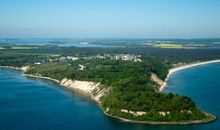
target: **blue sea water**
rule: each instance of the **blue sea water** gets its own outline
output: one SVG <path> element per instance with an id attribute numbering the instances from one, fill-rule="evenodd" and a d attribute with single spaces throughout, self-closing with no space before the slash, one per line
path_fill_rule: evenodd
<path id="1" fill-rule="evenodd" d="M 216 118 L 220 117 L 220 63 L 210 63 L 212 64 L 208 64 L 194 67 L 179 71 L 173 74 L 168 80 L 168 87 L 163 91 L 166 92 L 170 92 L 179 94 L 184 95 L 189 97 L 194 101 L 195 101 L 198 107 L 205 111 L 215 115 L 218 117 Z M 220 130 L 220 121 L 218 120 L 214 122 L 209 124 L 199 126 L 198 128 L 203 130 L 208 129 Z"/>
<path id="2" fill-rule="evenodd" d="M 107 117 L 102 113 L 102 111 L 97 104 L 85 97 L 73 92 L 71 92 L 52 82 L 43 80 L 27 78 L 22 76 L 20 72 L 13 70 L 0 68 L 0 130 L 210 130 L 220 130 L 220 120 L 208 124 L 186 125 L 157 125 L 135 124 L 125 123 L 118 120 Z M 171 76 L 168 82 L 168 87 L 163 91 L 168 92 L 172 92 L 188 96 L 196 102 L 200 108 L 215 115 L 220 116 L 220 85 L 219 81 L 220 77 L 220 63 L 215 63 L 213 64 L 205 65 L 180 71 Z"/>

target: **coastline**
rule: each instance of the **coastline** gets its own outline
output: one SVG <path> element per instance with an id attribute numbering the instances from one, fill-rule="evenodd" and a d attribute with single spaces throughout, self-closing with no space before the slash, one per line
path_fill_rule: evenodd
<path id="1" fill-rule="evenodd" d="M 4 68 L 17 70 L 20 71 L 25 72 L 31 67 L 29 66 L 18 67 L 10 66 L 0 66 L 0 68 Z"/>
<path id="2" fill-rule="evenodd" d="M 201 124 L 210 123 L 216 120 L 217 118 L 216 116 L 206 112 L 203 113 L 211 118 L 211 119 L 196 120 L 190 121 L 176 121 L 178 122 L 173 121 L 167 122 L 151 121 L 140 121 L 132 120 L 116 116 L 108 114 L 109 113 L 104 112 L 105 115 L 110 117 L 113 118 L 117 119 L 124 122 L 132 123 L 137 124 L 137 123 L 140 124 L 144 124 L 159 125 L 184 125 L 197 124 Z"/>
<path id="3" fill-rule="evenodd" d="M 41 79 L 53 81 L 53 82 L 57 83 L 57 84 L 62 86 L 71 91 L 74 91 L 79 93 L 83 95 L 88 97 L 94 101 L 99 104 L 100 102 L 97 100 L 91 95 L 89 95 L 89 94 L 78 89 L 71 88 L 70 86 L 62 84 L 62 81 L 59 81 L 59 80 L 48 77 L 40 76 L 29 74 L 25 74 L 25 73 L 29 68 L 29 66 L 20 67 L 8 66 L 0 66 L 0 68 L 11 69 L 23 72 L 20 74 L 26 77 Z"/>
<path id="4" fill-rule="evenodd" d="M 206 65 L 207 64 L 220 62 L 220 59 L 216 60 L 213 60 L 200 62 L 192 63 L 183 65 L 176 67 L 170 69 L 166 78 L 162 85 L 160 86 L 159 91 L 160 92 L 161 92 L 166 88 L 167 82 L 167 81 L 171 75 L 178 71 L 193 67 L 194 67 L 202 65 Z"/>
<path id="5" fill-rule="evenodd" d="M 42 79 L 49 80 L 53 81 L 59 84 L 60 84 L 60 81 L 55 79 L 53 79 L 49 77 L 45 77 L 39 76 L 28 74 L 21 74 L 24 76 L 29 77 Z"/>
<path id="6" fill-rule="evenodd" d="M 95 98 L 90 94 L 82 91 L 78 89 L 71 88 L 68 86 L 61 84 L 63 82 L 61 81 L 47 77 L 38 76 L 27 74 L 21 74 L 24 76 L 35 78 L 43 79 L 48 80 L 54 81 L 56 83 L 62 86 L 71 91 L 74 91 L 84 95 L 91 99 L 93 101 L 97 103 L 102 110 L 104 115 L 108 116 L 108 117 L 116 119 L 121 121 L 124 122 L 138 124 L 143 124 L 160 125 L 183 125 L 196 124 L 200 124 L 209 123 L 214 121 L 218 118 L 216 116 L 206 112 L 202 112 L 205 113 L 208 117 L 209 115 L 209 119 L 198 120 L 188 121 L 183 121 L 173 122 L 175 121 L 167 122 L 151 121 L 139 121 L 128 119 L 121 117 L 116 116 L 106 113 L 104 109 L 101 106 L 101 102 Z"/>
<path id="7" fill-rule="evenodd" d="M 25 72 L 31 67 L 29 66 L 18 67 L 10 66 L 0 66 L 0 68 L 11 69 L 23 72 L 20 74 L 26 77 L 41 79 L 48 80 L 52 81 L 64 87 L 70 91 L 73 91 L 83 95 L 84 96 L 88 97 L 89 98 L 93 101 L 100 105 L 101 102 L 98 100 L 100 99 L 98 99 L 91 94 L 92 93 L 85 92 L 82 90 L 76 88 L 72 88 L 71 86 L 63 84 L 61 79 L 61 81 L 59 81 L 59 80 L 48 77 L 40 76 L 29 74 L 25 74 Z M 88 82 L 86 81 L 81 81 L 84 82 Z"/>
<path id="8" fill-rule="evenodd" d="M 116 116 L 106 113 L 101 106 L 101 102 L 92 96 L 92 94 L 90 94 L 75 88 L 71 88 L 70 86 L 63 85 L 61 81 L 48 77 L 39 76 L 28 74 L 22 73 L 23 77 L 24 76 L 41 79 L 49 80 L 54 82 L 62 86 L 71 91 L 74 91 L 82 94 L 85 95 L 97 103 L 102 110 L 104 114 L 105 115 L 111 118 L 114 118 L 123 122 L 133 123 L 142 124 L 160 125 L 183 125 L 194 124 L 209 123 L 214 121 L 218 118 L 216 116 L 206 112 L 204 112 L 208 117 L 209 115 L 209 119 L 197 120 L 192 121 L 188 121 L 168 122 L 150 121 L 139 121 L 128 119 L 121 117 Z M 170 75 L 177 71 L 188 68 L 200 65 L 211 63 L 220 62 L 220 60 L 212 60 L 214 61 L 201 62 L 193 64 L 190 64 L 186 65 L 177 67 L 169 70 L 170 73 L 169 73 L 167 77 L 168 79 Z M 12 69 L 19 70 L 23 72 L 27 71 L 28 70 L 24 70 L 18 67 L 6 66 L 0 66 L 0 68 L 7 68 Z"/>

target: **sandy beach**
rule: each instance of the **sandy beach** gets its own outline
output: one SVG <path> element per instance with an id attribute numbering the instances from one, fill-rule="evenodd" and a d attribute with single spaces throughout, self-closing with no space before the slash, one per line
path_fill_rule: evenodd
<path id="1" fill-rule="evenodd" d="M 167 77 L 164 82 L 161 86 L 159 90 L 161 93 L 163 91 L 167 84 L 167 81 L 171 75 L 178 71 L 189 68 L 193 67 L 207 64 L 220 62 L 220 59 L 216 60 L 213 60 L 201 62 L 192 63 L 190 64 L 186 64 L 181 66 L 175 67 L 169 70 L 169 72 L 167 76 Z"/>

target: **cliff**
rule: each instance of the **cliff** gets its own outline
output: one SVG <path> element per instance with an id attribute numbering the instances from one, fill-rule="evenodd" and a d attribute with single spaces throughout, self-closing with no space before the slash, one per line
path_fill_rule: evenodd
<path id="1" fill-rule="evenodd" d="M 81 93 L 89 95 L 93 100 L 99 103 L 100 103 L 101 99 L 109 90 L 109 88 L 104 87 L 99 83 L 97 83 L 89 81 L 85 81 L 73 80 L 65 78 L 62 81 L 61 79 L 60 85 L 61 85 L 70 89 L 74 91 L 77 91 Z"/>

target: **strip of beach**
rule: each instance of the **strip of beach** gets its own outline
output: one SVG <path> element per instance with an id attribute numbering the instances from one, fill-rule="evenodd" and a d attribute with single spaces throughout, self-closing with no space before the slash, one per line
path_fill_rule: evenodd
<path id="1" fill-rule="evenodd" d="M 198 66 L 207 64 L 220 62 L 220 59 L 216 60 L 213 60 L 201 62 L 192 63 L 183 65 L 176 67 L 170 69 L 168 73 L 167 77 L 161 86 L 159 90 L 161 92 L 164 90 L 167 84 L 167 81 L 171 75 L 178 71 L 189 68 Z"/>

